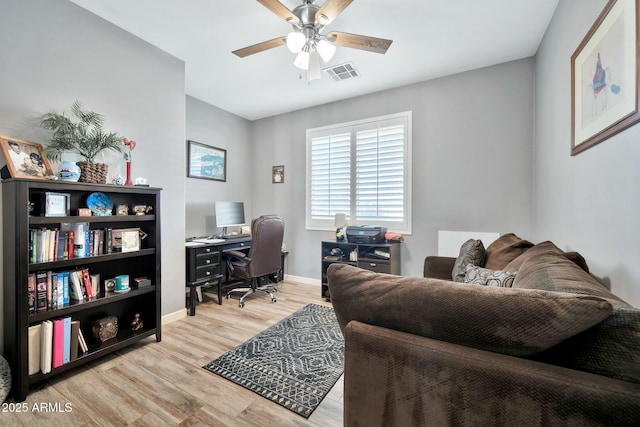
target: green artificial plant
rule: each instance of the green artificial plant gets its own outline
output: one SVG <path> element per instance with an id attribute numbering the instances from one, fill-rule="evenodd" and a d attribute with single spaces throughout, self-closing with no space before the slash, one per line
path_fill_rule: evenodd
<path id="1" fill-rule="evenodd" d="M 45 114 L 41 121 L 41 127 L 53 131 L 52 140 L 43 150 L 51 161 L 59 161 L 65 152 L 76 152 L 85 158 L 87 162 L 94 163 L 95 158 L 102 150 L 109 149 L 119 152 L 123 150 L 123 138 L 116 133 L 103 130 L 103 116 L 97 113 L 83 110 L 78 100 L 71 105 L 71 112 L 76 121 L 66 115 L 53 112 Z"/>

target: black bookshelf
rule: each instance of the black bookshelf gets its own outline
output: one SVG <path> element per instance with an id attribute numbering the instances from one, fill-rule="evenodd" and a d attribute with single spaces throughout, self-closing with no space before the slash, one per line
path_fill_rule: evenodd
<path id="1" fill-rule="evenodd" d="M 4 262 L 3 267 L 3 295 L 4 351 L 12 372 L 12 391 L 14 399 L 19 402 L 25 400 L 30 386 L 53 377 L 154 335 L 157 341 L 161 341 L 161 269 L 160 236 L 160 188 L 136 187 L 13 178 L 2 181 Z M 115 229 L 138 228 L 146 234 L 139 251 L 104 253 L 89 256 L 34 263 L 30 254 L 30 228 L 58 228 L 64 223 L 81 223 L 89 223 L 90 230 L 110 228 Z M 79 352 L 77 359 L 53 369 L 47 375 L 40 372 L 29 376 L 29 327 L 53 319 L 68 317 L 80 321 L 80 328 L 90 349 L 85 353 Z M 100 274 L 99 292 L 93 298 L 82 301 L 71 301 L 63 307 L 33 313 L 29 312 L 28 277 L 30 273 L 45 271 L 59 272 L 72 270 L 76 268 L 87 268 L 91 274 Z M 103 192 L 113 200 L 114 216 L 76 216 L 77 208 L 87 208 L 86 198 L 93 192 Z M 52 217 L 44 215 L 43 200 L 47 192 L 69 194 L 70 209 L 68 216 Z M 148 277 L 152 286 L 133 288 L 127 293 L 106 292 L 104 280 L 122 274 L 129 275 L 131 286 L 135 277 Z M 92 322 L 105 316 L 116 316 L 118 320 L 118 335 L 104 343 L 92 337 Z M 125 204 L 131 213 L 133 205 L 153 206 L 152 214 L 115 216 L 115 206 Z M 140 313 L 145 326 L 137 331 L 131 331 L 130 323 L 136 313 Z"/>

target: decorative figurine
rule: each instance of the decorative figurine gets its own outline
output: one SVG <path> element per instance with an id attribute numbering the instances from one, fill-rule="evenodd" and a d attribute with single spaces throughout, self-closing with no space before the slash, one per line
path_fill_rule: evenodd
<path id="1" fill-rule="evenodd" d="M 153 207 L 145 205 L 134 205 L 133 208 L 134 213 L 135 211 L 135 215 L 139 215 L 140 216 L 145 215 L 154 209 L 153 208 Z"/>
<path id="2" fill-rule="evenodd" d="M 127 205 L 117 205 L 116 211 L 116 215 L 123 216 L 125 216 L 129 214 L 129 209 Z"/>
<path id="3" fill-rule="evenodd" d="M 136 313 L 131 323 L 131 330 L 133 331 L 137 331 L 143 329 L 143 321 L 140 317 L 140 313 Z"/>

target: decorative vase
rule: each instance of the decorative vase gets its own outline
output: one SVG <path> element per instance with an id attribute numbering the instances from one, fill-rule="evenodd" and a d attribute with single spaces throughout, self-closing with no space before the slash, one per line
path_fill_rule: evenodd
<path id="1" fill-rule="evenodd" d="M 58 175 L 61 180 L 77 182 L 80 178 L 81 174 L 81 170 L 79 166 L 75 163 L 71 161 L 64 161 L 59 165 Z"/>
<path id="2" fill-rule="evenodd" d="M 127 161 L 126 164 L 126 180 L 124 185 L 127 186 L 133 186 L 133 183 L 131 179 L 131 161 Z"/>

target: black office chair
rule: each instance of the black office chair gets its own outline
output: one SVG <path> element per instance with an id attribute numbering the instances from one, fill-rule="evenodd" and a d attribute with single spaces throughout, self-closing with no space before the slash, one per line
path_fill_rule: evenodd
<path id="1" fill-rule="evenodd" d="M 227 292 L 227 300 L 232 293 L 240 292 L 244 294 L 239 299 L 239 307 L 244 307 L 244 298 L 256 292 L 262 292 L 271 296 L 271 302 L 276 302 L 275 293 L 277 289 L 269 280 L 269 276 L 278 272 L 281 268 L 281 253 L 284 231 L 284 221 L 276 215 L 264 215 L 252 220 L 251 227 L 252 241 L 248 255 L 238 251 L 232 251 L 225 253 L 230 276 L 250 282 L 250 286 L 246 287 L 235 288 Z M 261 284 L 266 281 L 266 285 Z"/>

